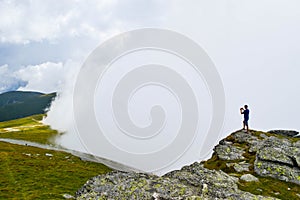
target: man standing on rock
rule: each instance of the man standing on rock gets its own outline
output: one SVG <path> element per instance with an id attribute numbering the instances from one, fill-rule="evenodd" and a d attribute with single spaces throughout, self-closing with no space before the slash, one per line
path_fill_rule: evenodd
<path id="1" fill-rule="evenodd" d="M 249 130 L 248 119 L 249 121 L 249 112 L 250 112 L 248 108 L 248 105 L 244 105 L 244 108 L 240 108 L 241 115 L 242 113 L 244 116 L 243 126 L 243 130 L 246 130 L 247 133 Z"/>

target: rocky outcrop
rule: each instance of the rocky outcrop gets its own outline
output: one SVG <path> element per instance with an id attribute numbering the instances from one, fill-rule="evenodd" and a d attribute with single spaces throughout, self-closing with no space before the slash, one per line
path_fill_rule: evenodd
<path id="1" fill-rule="evenodd" d="M 295 137 L 299 137 L 299 133 L 298 131 L 288 130 L 272 130 L 267 133 L 282 135 L 282 136 Z"/>
<path id="2" fill-rule="evenodd" d="M 251 166 L 251 164 L 246 162 L 247 159 L 244 158 L 245 152 L 251 153 L 255 153 L 255 161 L 253 166 L 255 173 L 261 176 L 271 177 L 277 179 L 298 184 L 300 185 L 300 140 L 293 138 L 297 132 L 295 131 L 276 131 L 277 137 L 272 134 L 266 135 L 267 133 L 257 135 L 257 136 L 239 131 L 231 135 L 230 141 L 226 140 L 221 141 L 220 144 L 215 147 L 215 152 L 219 159 L 226 161 L 230 160 L 233 161 L 239 161 L 244 160 L 243 162 L 231 163 L 226 163 L 227 167 L 233 167 L 236 172 L 250 171 L 246 168 Z M 272 131 L 268 133 L 274 133 L 274 131 Z M 280 137 L 285 135 L 287 137 Z"/>
<path id="3" fill-rule="evenodd" d="M 256 173 L 262 176 L 268 176 L 277 179 L 281 180 L 295 183 L 300 185 L 300 153 L 299 142 L 292 142 L 284 137 L 282 139 L 272 136 L 265 140 L 262 146 L 259 150 L 256 155 L 256 159 L 254 165 L 254 169 Z"/>
<path id="4" fill-rule="evenodd" d="M 221 140 L 214 149 L 214 153 L 211 159 L 184 167 L 180 170 L 173 171 L 161 177 L 150 174 L 129 172 L 114 171 L 104 175 L 97 176 L 89 180 L 76 194 L 76 199 L 275 199 L 279 197 L 283 199 L 292 199 L 300 197 L 300 139 L 295 138 L 291 131 L 284 134 L 269 132 L 252 131 L 249 133 L 238 131 Z M 270 177 L 272 182 L 280 181 L 291 182 L 287 185 L 283 185 L 294 194 L 289 195 L 281 194 L 280 188 L 271 189 L 275 191 L 267 191 L 261 181 L 267 181 L 262 177 Z M 278 184 L 284 184 L 284 182 L 278 182 Z M 255 191 L 251 194 L 249 191 Z M 295 189 L 291 189 L 292 185 Z"/>
<path id="5" fill-rule="evenodd" d="M 96 199 L 100 198 L 117 199 L 148 199 L 157 198 L 170 199 L 181 196 L 179 197 L 185 198 L 190 197 L 197 193 L 197 188 L 193 187 L 189 187 L 183 184 L 179 181 L 175 179 L 171 179 L 166 177 L 160 177 L 153 175 L 140 173 L 126 172 L 115 171 L 107 174 L 95 177 L 90 180 L 76 193 L 77 199 Z"/>
<path id="6" fill-rule="evenodd" d="M 221 171 L 211 170 L 204 168 L 202 164 L 198 163 L 193 164 L 185 167 L 180 170 L 171 172 L 162 177 L 140 173 L 132 173 L 115 171 L 107 174 L 95 177 L 88 181 L 76 194 L 76 199 L 142 199 L 192 199 L 237 199 L 274 199 L 276 198 L 264 197 L 239 190 L 237 185 L 238 179 L 231 176 Z"/>

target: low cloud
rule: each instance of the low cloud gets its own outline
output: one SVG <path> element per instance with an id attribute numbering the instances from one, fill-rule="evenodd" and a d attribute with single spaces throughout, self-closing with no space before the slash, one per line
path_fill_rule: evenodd
<path id="1" fill-rule="evenodd" d="M 104 0 L 78 1 L 66 0 L 55 3 L 51 0 L 46 0 L 40 1 L 36 0 L 30 1 L 26 0 L 22 1 L 10 0 L 12 1 L 0 1 L 0 29 L 0 42 L 5 43 L 14 43 L 27 44 L 34 41 L 40 42 L 44 40 L 49 40 L 55 42 L 61 38 L 68 38 L 85 37 L 92 38 L 99 41 L 99 39 L 108 37 L 111 33 L 115 33 L 122 29 L 126 29 L 138 25 L 145 25 L 145 21 L 149 25 L 154 25 L 160 23 L 165 9 L 166 3 L 158 0 L 144 1 L 128 0 L 124 1 L 112 0 Z"/>
<path id="2" fill-rule="evenodd" d="M 4 66 L 0 66 L 0 72 L 1 76 L 0 83 L 0 93 L 8 92 L 9 91 L 13 91 L 18 89 L 21 87 L 22 87 L 26 86 L 28 82 L 17 77 L 17 75 L 12 71 L 8 68 L 8 65 L 2 65 Z"/>
<path id="3" fill-rule="evenodd" d="M 17 90 L 24 91 L 36 91 L 44 93 L 48 93 L 57 92 L 61 94 L 64 93 L 68 93 L 70 89 L 65 89 L 70 85 L 69 80 L 73 80 L 73 78 L 78 70 L 78 63 L 70 60 L 64 63 L 60 62 L 56 63 L 50 62 L 46 62 L 41 64 L 24 66 L 14 71 L 7 65 L 0 66 L 0 72 L 1 76 L 0 85 L 0 93 Z"/>
<path id="4" fill-rule="evenodd" d="M 64 83 L 60 86 L 62 86 L 54 102 L 52 102 L 50 110 L 47 114 L 47 116 L 44 120 L 44 123 L 48 124 L 54 129 L 59 131 L 64 134 L 56 139 L 56 143 L 65 147 L 76 150 L 85 151 L 81 144 L 80 140 L 76 131 L 76 125 L 74 120 L 73 105 L 73 92 L 76 80 L 76 78 L 81 66 L 81 64 L 77 62 L 73 62 L 69 61 L 71 62 L 66 63 L 64 67 L 69 70 L 64 74 Z"/>
<path id="5" fill-rule="evenodd" d="M 56 92 L 58 90 L 57 89 L 61 88 L 64 80 L 64 73 L 65 75 L 67 69 L 66 68 L 63 64 L 64 63 L 57 63 L 47 62 L 39 65 L 34 65 L 25 67 L 15 72 L 16 76 L 20 79 L 27 82 L 27 85 L 19 88 L 19 90 L 32 91 L 38 91 L 46 93 Z"/>

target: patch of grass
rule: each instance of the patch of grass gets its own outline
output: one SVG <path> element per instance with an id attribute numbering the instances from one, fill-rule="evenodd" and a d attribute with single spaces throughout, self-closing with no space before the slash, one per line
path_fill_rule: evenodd
<path id="1" fill-rule="evenodd" d="M 217 170 L 221 170 L 225 172 L 230 174 L 231 173 L 235 173 L 234 169 L 232 167 L 228 167 L 226 166 L 226 162 L 222 160 L 221 161 L 215 153 L 214 153 L 210 159 L 206 161 L 201 162 L 203 163 L 205 168 L 213 170 L 213 169 Z M 229 162 L 232 163 L 234 162 Z"/>
<path id="2" fill-rule="evenodd" d="M 42 120 L 45 115 L 41 114 L 39 115 L 34 115 L 32 116 L 19 119 L 2 122 L 0 122 L 0 127 L 1 129 L 24 125 L 36 124 L 36 121 L 38 121 Z"/>
<path id="3" fill-rule="evenodd" d="M 23 140 L 41 143 L 44 144 L 49 144 L 51 143 L 49 139 L 56 136 L 58 134 L 59 134 L 56 130 L 52 130 L 49 126 L 45 125 L 40 122 L 43 119 L 44 115 L 40 114 L 42 115 L 36 115 L 20 119 L 3 122 L 0 122 L 0 138 L 6 138 Z"/>
<path id="4" fill-rule="evenodd" d="M 97 175 L 111 171 L 109 168 L 101 164 L 83 161 L 79 158 L 67 153 L 42 149 L 33 147 L 10 144 L 4 142 L 0 142 L 0 199 L 63 199 L 62 195 L 68 193 L 72 195 L 90 178 Z M 51 154 L 54 156 L 46 156 L 46 154 Z"/>
<path id="5" fill-rule="evenodd" d="M 288 200 L 295 199 L 299 199 L 299 195 L 298 197 L 297 194 L 300 194 L 300 189 L 299 185 L 282 181 L 271 178 L 256 176 L 259 178 L 259 182 L 242 182 L 242 180 L 239 184 L 239 188 L 242 190 L 247 191 L 254 194 L 259 195 L 276 197 L 276 198 Z"/>

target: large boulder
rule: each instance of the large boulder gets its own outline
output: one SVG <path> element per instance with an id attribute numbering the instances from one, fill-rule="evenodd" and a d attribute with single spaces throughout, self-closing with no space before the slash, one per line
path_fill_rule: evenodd
<path id="1" fill-rule="evenodd" d="M 300 185 L 300 151 L 299 142 L 292 142 L 285 138 L 280 138 L 272 136 L 263 142 L 262 146 L 259 150 L 256 155 L 256 159 L 254 165 L 254 169 L 256 173 L 262 176 L 267 176 L 275 178 L 281 180 L 295 183 Z"/>
<path id="2" fill-rule="evenodd" d="M 243 149 L 229 144 L 224 144 L 226 145 L 218 144 L 214 149 L 214 151 L 221 160 L 240 160 L 245 159 L 243 155 L 246 152 Z"/>

